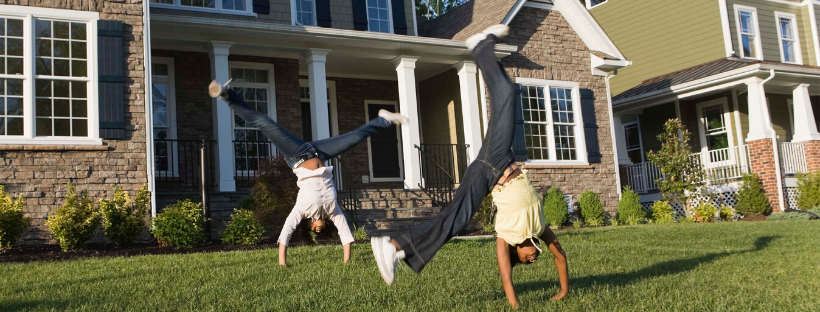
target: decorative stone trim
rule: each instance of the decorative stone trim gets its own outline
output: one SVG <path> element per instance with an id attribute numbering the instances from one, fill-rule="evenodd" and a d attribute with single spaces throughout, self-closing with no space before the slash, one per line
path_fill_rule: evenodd
<path id="1" fill-rule="evenodd" d="M 104 145 L 0 145 L 0 151 L 47 151 L 52 152 L 75 151 L 108 151 L 110 146 Z"/>

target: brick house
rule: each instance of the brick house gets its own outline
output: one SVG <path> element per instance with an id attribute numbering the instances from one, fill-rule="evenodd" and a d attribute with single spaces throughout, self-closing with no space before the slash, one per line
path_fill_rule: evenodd
<path id="1" fill-rule="evenodd" d="M 148 182 L 154 194 L 152 215 L 177 198 L 196 195 L 201 184 L 201 152 L 205 155 L 206 186 L 210 191 L 212 217 L 220 224 L 248 191 L 261 159 L 277 153 L 259 132 L 233 116 L 227 104 L 207 97 L 208 82 L 233 79 L 233 85 L 244 89 L 247 100 L 296 135 L 313 141 L 347 132 L 367 121 L 380 109 L 396 110 L 410 117 L 410 124 L 380 133 L 333 161 L 339 191 L 355 190 L 360 215 L 350 217 L 372 229 L 390 229 L 420 221 L 437 212 L 430 194 L 455 187 L 466 165 L 478 153 L 488 118 L 486 90 L 463 40 L 490 25 L 504 23 L 511 26 L 511 35 L 495 51 L 513 80 L 522 86 L 522 114 L 516 155 L 541 189 L 556 185 L 573 199 L 586 189 L 599 193 L 608 212 L 616 211 L 619 189 L 606 73 L 629 64 L 580 3 L 573 0 L 536 1 L 474 0 L 432 21 L 417 21 L 413 0 L 366 1 L 306 0 L 243 0 L 223 1 L 154 0 L 135 12 L 138 21 L 151 20 L 147 28 L 126 25 L 123 43 L 125 82 L 124 139 L 100 138 L 90 144 L 30 145 L 31 138 L 13 145 L 0 141 L 5 168 L 0 173 L 10 192 L 29 196 L 27 208 L 38 224 L 25 238 L 49 240 L 42 219 L 59 206 L 64 183 L 73 180 L 80 189 L 90 189 L 97 198 L 108 195 L 111 183 L 121 183 L 130 191 Z M 143 37 L 151 66 L 142 66 Z M 104 8 L 119 7 L 122 3 L 105 3 Z M 53 165 L 65 168 L 52 175 Z"/>

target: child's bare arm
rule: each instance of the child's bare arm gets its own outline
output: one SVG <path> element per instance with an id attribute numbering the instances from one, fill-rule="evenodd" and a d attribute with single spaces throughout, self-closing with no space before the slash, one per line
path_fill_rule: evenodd
<path id="1" fill-rule="evenodd" d="M 567 295 L 569 288 L 568 268 L 566 255 L 554 233 L 549 228 L 545 229 L 540 238 L 547 243 L 550 251 L 554 257 L 554 261 L 559 277 L 559 281 L 561 288 L 560 292 L 553 297 L 552 300 L 560 300 Z"/>
<path id="2" fill-rule="evenodd" d="M 501 279 L 504 290 L 509 303 L 513 307 L 518 307 L 518 300 L 514 288 L 512 280 L 512 264 L 510 258 L 509 244 L 501 238 L 497 238 L 497 251 L 498 265 Z"/>

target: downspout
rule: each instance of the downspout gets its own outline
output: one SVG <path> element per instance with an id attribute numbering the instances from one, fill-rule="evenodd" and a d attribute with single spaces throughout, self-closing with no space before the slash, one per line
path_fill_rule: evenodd
<path id="1" fill-rule="evenodd" d="M 152 75 L 151 66 L 151 51 L 150 28 L 150 18 L 149 1 L 143 0 L 143 23 L 144 73 L 145 104 L 146 136 L 146 163 L 148 184 L 148 188 L 151 195 L 151 215 L 152 219 L 156 217 L 156 199 L 155 172 L 154 153 L 153 130 L 152 90 L 151 79 Z"/>
<path id="2" fill-rule="evenodd" d="M 612 99 L 610 85 L 610 79 L 617 75 L 617 70 L 611 75 L 610 75 L 605 78 L 605 82 L 607 95 L 608 109 L 610 129 L 610 133 L 612 144 L 613 158 L 613 162 L 615 169 L 615 178 L 618 196 L 620 200 L 622 194 L 620 176 L 620 170 L 619 165 L 617 162 L 618 157 L 617 152 L 617 145 L 615 137 L 614 117 L 612 103 Z"/>
<path id="3" fill-rule="evenodd" d="M 773 144 L 774 159 L 775 165 L 776 177 L 778 196 L 778 202 L 781 212 L 785 210 L 784 207 L 783 181 L 782 177 L 778 143 L 777 140 L 777 136 L 773 128 L 771 120 L 771 116 L 769 116 L 769 121 L 767 126 L 773 135 L 771 139 Z M 766 83 L 775 77 L 775 73 L 774 69 L 770 69 L 770 76 L 761 82 L 760 86 L 762 89 L 765 83 Z M 763 90 L 763 95 L 765 98 L 765 90 Z M 766 109 L 768 110 L 768 100 Z"/>

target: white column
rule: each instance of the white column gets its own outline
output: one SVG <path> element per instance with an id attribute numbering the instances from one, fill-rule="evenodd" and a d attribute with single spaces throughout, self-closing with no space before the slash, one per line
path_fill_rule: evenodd
<path id="1" fill-rule="evenodd" d="M 400 56 L 393 60 L 397 70 L 399 93 L 400 112 L 409 118 L 409 123 L 401 126 L 402 148 L 404 172 L 404 183 L 406 189 L 418 189 L 421 181 L 420 171 L 420 162 L 416 145 L 420 145 L 420 135 L 418 109 L 415 73 L 414 75 L 415 64 L 419 57 L 413 56 Z"/>
<path id="2" fill-rule="evenodd" d="M 769 139 L 774 138 L 774 134 L 771 128 L 771 121 L 764 89 L 762 84 L 763 79 L 755 77 L 749 79 L 745 82 L 748 88 L 748 112 L 749 132 L 746 139 L 747 142 L 763 139 Z"/>
<path id="3" fill-rule="evenodd" d="M 234 151 L 231 118 L 232 120 L 232 113 L 228 103 L 221 99 L 217 98 L 213 100 L 214 128 L 214 136 L 217 141 L 217 151 L 216 156 L 217 170 L 216 170 L 219 188 L 219 192 L 232 192 L 236 191 L 236 186 L 234 178 Z M 229 80 L 229 65 L 228 60 L 229 50 L 233 43 L 231 42 L 211 41 L 210 45 L 211 77 L 219 83 L 223 83 Z"/>
<path id="4" fill-rule="evenodd" d="M 627 143 L 624 128 L 621 120 L 622 116 L 616 114 L 613 119 L 614 123 L 616 144 L 617 146 L 617 156 L 619 165 L 627 165 L 632 164 L 632 162 L 628 155 L 627 149 L 626 147 Z"/>
<path id="5" fill-rule="evenodd" d="M 328 108 L 327 81 L 326 74 L 326 57 L 330 50 L 324 49 L 316 49 L 312 48 L 304 52 L 303 56 L 305 57 L 308 69 L 310 97 L 311 123 L 313 136 L 312 140 L 317 140 L 330 137 L 330 122 Z"/>
<path id="6" fill-rule="evenodd" d="M 486 135 L 486 130 L 487 132 L 489 118 L 488 113 L 486 86 L 483 76 L 480 69 L 478 71 L 479 86 L 480 94 L 479 92 L 480 97 L 479 101 L 481 106 L 483 127 L 483 135 Z"/>
<path id="7" fill-rule="evenodd" d="M 477 74 L 477 68 L 475 63 L 468 61 L 458 63 L 454 66 L 458 71 L 460 90 L 463 125 L 465 143 L 469 145 L 468 154 L 470 161 L 476 159 L 482 143 L 481 121 L 476 72 Z"/>
<path id="8" fill-rule="evenodd" d="M 807 141 L 820 140 L 820 133 L 818 133 L 817 125 L 816 125 L 812 106 L 810 100 L 808 88 L 809 84 L 799 84 L 793 91 L 793 104 L 794 126 L 794 131 L 793 142 L 802 142 Z"/>

